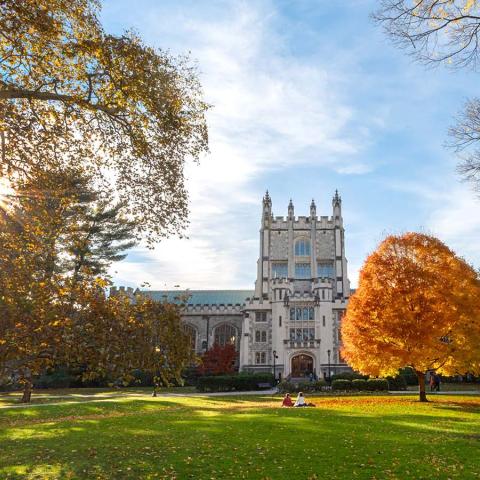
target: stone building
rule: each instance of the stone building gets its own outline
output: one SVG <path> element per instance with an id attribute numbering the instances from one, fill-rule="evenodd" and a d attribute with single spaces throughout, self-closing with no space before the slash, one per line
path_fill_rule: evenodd
<path id="1" fill-rule="evenodd" d="M 335 373 L 349 368 L 342 360 L 340 354 L 340 325 L 350 294 L 345 248 L 341 198 L 336 191 L 332 201 L 332 216 L 317 216 L 316 206 L 313 200 L 310 206 L 310 215 L 295 217 L 293 202 L 289 204 L 287 217 L 273 216 L 271 200 L 268 191 L 264 197 L 259 242 L 259 256 L 257 264 L 257 277 L 254 290 L 206 290 L 166 291 L 136 290 L 136 294 L 148 295 L 156 300 L 182 302 L 187 298 L 183 311 L 185 327 L 192 337 L 192 346 L 198 353 L 202 353 L 215 343 L 234 343 L 238 352 L 238 366 L 241 371 L 272 371 L 275 366 L 276 377 L 290 376 L 296 378 L 315 373 L 320 377 Z"/>

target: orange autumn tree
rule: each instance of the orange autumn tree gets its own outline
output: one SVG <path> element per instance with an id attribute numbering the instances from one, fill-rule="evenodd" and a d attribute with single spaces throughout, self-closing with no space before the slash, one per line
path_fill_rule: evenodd
<path id="1" fill-rule="evenodd" d="M 410 366 L 418 376 L 420 401 L 427 401 L 425 390 L 425 373 L 432 370 L 447 375 L 469 372 L 480 374 L 480 282 L 477 272 L 439 240 L 431 236 L 417 233 L 407 233 L 400 236 L 388 236 L 367 259 L 360 273 L 359 287 L 350 300 L 346 315 L 342 322 L 343 356 L 353 368 L 365 374 L 377 376 L 395 375 L 400 368 Z"/>

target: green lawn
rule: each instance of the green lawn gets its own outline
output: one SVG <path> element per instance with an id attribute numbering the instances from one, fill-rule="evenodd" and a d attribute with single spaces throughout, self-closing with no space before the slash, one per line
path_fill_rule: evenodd
<path id="1" fill-rule="evenodd" d="M 125 387 L 120 389 L 110 388 L 79 388 L 57 389 L 34 390 L 31 402 L 33 404 L 56 403 L 90 401 L 93 399 L 101 400 L 110 398 L 141 397 L 152 395 L 152 387 Z M 12 392 L 0 392 L 0 407 L 20 404 L 22 393 L 17 390 Z M 167 393 L 187 394 L 196 392 L 195 387 L 163 387 L 158 390 L 158 394 Z"/>
<path id="2" fill-rule="evenodd" d="M 259 396 L 250 397 L 167 397 L 129 396 L 88 403 L 62 404 L 0 409 L 0 478 L 37 479 L 242 479 L 422 479 L 479 479 L 478 456 L 480 445 L 480 397 L 436 396 L 429 404 L 419 404 L 412 396 L 311 397 L 318 407 L 305 409 L 283 409 L 279 407 L 279 397 Z"/>

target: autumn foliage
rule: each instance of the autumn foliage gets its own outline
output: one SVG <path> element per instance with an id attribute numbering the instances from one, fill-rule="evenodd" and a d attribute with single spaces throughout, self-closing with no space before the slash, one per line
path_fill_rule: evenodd
<path id="1" fill-rule="evenodd" d="M 199 367 L 199 372 L 202 374 L 210 374 L 215 375 L 233 373 L 236 354 L 234 345 L 226 343 L 223 347 L 216 342 L 202 357 L 201 365 Z"/>
<path id="2" fill-rule="evenodd" d="M 425 401 L 424 374 L 432 370 L 449 375 L 468 372 L 480 374 L 480 282 L 477 272 L 439 240 L 431 236 L 417 233 L 408 233 L 401 236 L 389 236 L 380 245 L 377 250 L 368 257 L 360 273 L 359 287 L 350 300 L 346 315 L 342 321 L 343 356 L 353 368 L 365 374 L 376 376 L 395 375 L 399 368 L 410 366 L 418 373 L 420 387 L 420 399 Z"/>

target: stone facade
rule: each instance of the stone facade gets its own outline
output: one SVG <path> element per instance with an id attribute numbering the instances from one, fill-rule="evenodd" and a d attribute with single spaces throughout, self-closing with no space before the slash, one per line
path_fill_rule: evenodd
<path id="1" fill-rule="evenodd" d="M 239 354 L 238 365 L 241 371 L 272 371 L 275 365 L 276 377 L 302 377 L 314 372 L 320 377 L 335 373 L 349 368 L 342 360 L 339 353 L 341 319 L 345 311 L 350 293 L 345 248 L 341 198 L 336 191 L 332 201 L 332 216 L 317 217 L 314 200 L 310 205 L 310 215 L 295 217 L 293 202 L 289 204 L 287 217 L 273 217 L 271 200 L 267 192 L 264 198 L 259 243 L 259 252 L 255 290 L 180 291 L 160 291 L 136 290 L 136 294 L 148 295 L 155 299 L 178 302 L 188 297 L 182 313 L 186 328 L 192 336 L 192 346 L 199 355 L 215 343 L 234 343 Z"/>
<path id="2" fill-rule="evenodd" d="M 339 355 L 341 319 L 345 311 L 350 293 L 345 252 L 343 219 L 341 209 L 341 199 L 336 191 L 332 201 L 332 217 L 317 217 L 314 200 L 310 206 L 310 216 L 295 217 L 293 202 L 289 204 L 287 217 L 274 217 L 268 191 L 263 200 L 262 224 L 260 231 L 260 247 L 254 296 L 246 302 L 244 310 L 244 321 L 240 355 L 240 365 L 243 370 L 256 371 L 272 370 L 274 362 L 276 375 L 298 377 L 313 372 L 320 376 L 328 376 L 329 365 L 332 373 L 348 368 Z M 267 335 L 257 334 L 263 330 L 267 330 Z"/>

